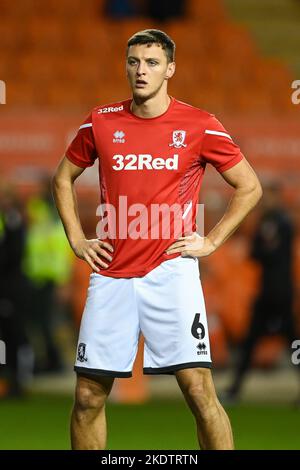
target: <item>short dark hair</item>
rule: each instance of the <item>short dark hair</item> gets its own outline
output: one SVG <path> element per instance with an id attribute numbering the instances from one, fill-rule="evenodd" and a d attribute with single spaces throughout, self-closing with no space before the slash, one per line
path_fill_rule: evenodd
<path id="1" fill-rule="evenodd" d="M 164 32 L 160 30 L 154 29 L 145 29 L 147 30 L 140 31 L 136 33 L 128 40 L 127 47 L 127 53 L 130 46 L 141 44 L 159 44 L 165 52 L 167 57 L 167 62 L 173 62 L 175 58 L 175 52 L 176 46 L 174 41 Z"/>

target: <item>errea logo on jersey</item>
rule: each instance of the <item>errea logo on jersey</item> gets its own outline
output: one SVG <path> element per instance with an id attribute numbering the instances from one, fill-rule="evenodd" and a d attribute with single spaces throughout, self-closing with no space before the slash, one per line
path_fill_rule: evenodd
<path id="1" fill-rule="evenodd" d="M 112 135 L 114 135 L 113 142 L 114 143 L 125 143 L 125 141 L 124 136 L 125 138 L 125 133 L 122 131 L 118 131 L 118 130 Z"/>
<path id="2" fill-rule="evenodd" d="M 98 110 L 98 114 L 114 112 L 123 111 L 124 107 L 122 104 L 121 106 L 117 107 L 105 107 Z"/>
<path id="3" fill-rule="evenodd" d="M 143 169 L 152 170 L 160 170 L 164 169 L 171 170 L 178 170 L 178 154 L 174 154 L 174 156 L 166 159 L 159 157 L 155 158 L 149 154 L 139 154 L 137 155 L 133 154 L 129 154 L 125 156 L 120 154 L 112 156 L 113 160 L 116 160 L 116 164 L 111 167 L 116 171 L 125 170 L 145 170 Z"/>

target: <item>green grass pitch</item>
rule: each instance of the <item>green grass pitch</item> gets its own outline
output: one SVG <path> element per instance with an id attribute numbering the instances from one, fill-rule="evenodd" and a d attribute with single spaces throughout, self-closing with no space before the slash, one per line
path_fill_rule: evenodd
<path id="1" fill-rule="evenodd" d="M 171 400 L 160 400 L 141 405 L 124 405 L 109 403 L 107 407 L 108 427 L 108 449 L 144 449 L 171 450 L 198 449 L 194 421 L 183 401 Z M 70 410 L 72 405 L 72 397 L 56 395 L 33 395 L 23 400 L 17 401 L 0 401 L 1 436 L 0 443 L 0 449 L 69 449 L 69 438 L 68 434 Z M 299 436 L 298 432 L 299 426 L 300 410 L 287 405 L 241 405 L 227 409 L 232 423 L 237 449 L 300 449 Z"/>

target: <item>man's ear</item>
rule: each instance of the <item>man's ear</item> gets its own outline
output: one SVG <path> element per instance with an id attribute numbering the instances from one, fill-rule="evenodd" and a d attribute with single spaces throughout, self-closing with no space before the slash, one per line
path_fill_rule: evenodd
<path id="1" fill-rule="evenodd" d="M 169 79 L 173 77 L 171 76 L 173 76 L 175 72 L 176 66 L 175 62 L 172 62 L 168 64 L 167 70 L 165 78 L 168 80 Z"/>

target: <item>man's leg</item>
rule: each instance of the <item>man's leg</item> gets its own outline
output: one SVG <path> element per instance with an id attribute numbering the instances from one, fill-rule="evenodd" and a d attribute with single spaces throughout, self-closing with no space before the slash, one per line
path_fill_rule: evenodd
<path id="1" fill-rule="evenodd" d="M 72 411 L 71 424 L 71 442 L 73 450 L 101 450 L 106 448 L 106 427 L 105 404 L 107 398 L 111 390 L 114 381 L 114 377 L 98 377 L 94 376 L 89 378 L 85 376 L 77 374 L 77 380 L 74 406 Z"/>
<path id="2" fill-rule="evenodd" d="M 176 372 L 176 378 L 187 403 L 191 410 L 196 420 L 198 437 L 200 447 L 205 450 L 233 450 L 234 447 L 231 426 L 227 415 L 217 398 L 210 370 L 203 368 L 195 368 L 193 369 L 184 369 Z"/>
<path id="3" fill-rule="evenodd" d="M 111 390 L 115 377 L 131 377 L 138 344 L 139 332 L 139 321 L 134 289 L 134 279 L 114 278 L 93 273 L 90 277 L 90 281 L 85 308 L 81 321 L 75 366 L 74 368 L 77 373 L 77 381 L 75 403 L 72 415 L 71 437 L 73 449 L 104 449 L 106 445 L 106 433 L 105 402 Z"/>

